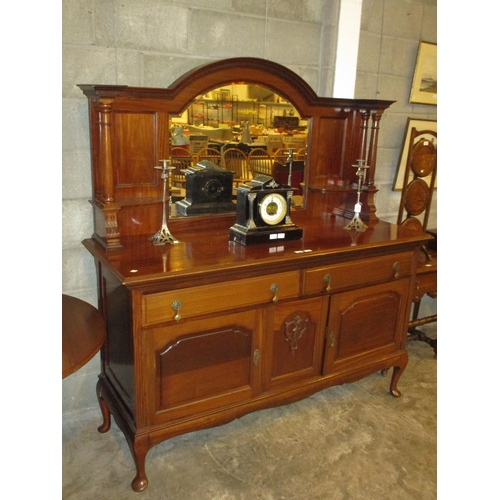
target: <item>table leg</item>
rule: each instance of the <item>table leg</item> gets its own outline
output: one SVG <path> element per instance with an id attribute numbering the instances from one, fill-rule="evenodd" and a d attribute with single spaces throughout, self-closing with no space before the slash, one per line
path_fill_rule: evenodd
<path id="1" fill-rule="evenodd" d="M 409 324 L 407 341 L 421 341 L 425 342 L 431 346 L 434 351 L 435 357 L 437 360 L 437 339 L 432 339 L 428 337 L 425 333 L 417 329 L 417 327 L 433 322 L 437 322 L 437 315 L 434 315 L 419 319 L 418 318 L 419 309 L 420 305 L 420 299 L 414 303 L 412 318 Z"/>

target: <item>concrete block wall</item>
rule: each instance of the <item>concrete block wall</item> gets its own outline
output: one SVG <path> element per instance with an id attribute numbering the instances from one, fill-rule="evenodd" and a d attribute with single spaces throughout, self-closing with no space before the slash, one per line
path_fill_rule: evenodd
<path id="1" fill-rule="evenodd" d="M 62 5 L 62 196 L 62 291 L 97 306 L 96 275 L 93 260 L 80 242 L 92 234 L 91 179 L 87 100 L 76 85 L 80 83 L 119 84 L 138 86 L 165 87 L 187 71 L 201 64 L 228 57 L 247 56 L 269 59 L 288 67 L 304 78 L 319 95 L 331 96 L 333 80 L 339 0 L 157 0 L 63 0 Z M 356 93 L 356 97 L 398 100 L 384 119 L 380 143 L 377 183 L 381 189 L 377 202 L 378 212 L 385 220 L 395 219 L 398 204 L 397 195 L 390 190 L 407 116 L 435 117 L 435 107 L 407 104 L 418 40 L 436 41 L 436 0 L 363 0 L 363 10 Z M 99 369 L 99 355 L 78 372 L 63 380 L 63 414 L 96 407 L 95 386 Z"/>

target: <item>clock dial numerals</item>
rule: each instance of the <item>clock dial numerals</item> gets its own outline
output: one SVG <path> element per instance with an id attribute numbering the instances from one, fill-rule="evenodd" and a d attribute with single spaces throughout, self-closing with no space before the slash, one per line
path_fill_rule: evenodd
<path id="1" fill-rule="evenodd" d="M 259 212 L 263 222 L 269 225 L 276 225 L 282 222 L 286 215 L 287 211 L 287 203 L 284 197 L 279 194 L 273 193 L 265 196 L 259 204 Z"/>

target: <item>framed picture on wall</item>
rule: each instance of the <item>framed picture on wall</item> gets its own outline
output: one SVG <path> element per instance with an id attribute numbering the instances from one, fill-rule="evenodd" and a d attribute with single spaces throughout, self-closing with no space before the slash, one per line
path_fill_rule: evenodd
<path id="1" fill-rule="evenodd" d="M 408 118 L 405 133 L 403 145 L 393 185 L 393 191 L 402 191 L 404 180 L 404 174 L 407 162 L 410 146 L 410 137 L 412 128 L 415 128 L 420 131 L 427 130 L 437 132 L 437 120 L 429 120 Z M 429 134 L 428 136 L 424 135 L 423 138 L 430 140 L 437 149 L 437 138 Z M 429 185 L 430 179 L 424 178 L 424 179 Z M 437 178 L 436 176 L 435 185 L 435 190 L 437 187 Z"/>
<path id="2" fill-rule="evenodd" d="M 409 102 L 413 103 L 437 105 L 437 44 L 421 41 L 419 46 Z"/>

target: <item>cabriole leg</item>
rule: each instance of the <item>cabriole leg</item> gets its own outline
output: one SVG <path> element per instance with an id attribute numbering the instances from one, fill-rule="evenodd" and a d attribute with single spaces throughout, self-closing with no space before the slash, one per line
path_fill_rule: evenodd
<path id="1" fill-rule="evenodd" d="M 98 432 L 103 433 L 109 431 L 111 424 L 111 415 L 110 410 L 107 403 L 102 395 L 102 382 L 103 381 L 99 380 L 96 387 L 97 396 L 99 404 L 103 417 L 103 421 L 102 425 L 98 427 Z"/>
<path id="2" fill-rule="evenodd" d="M 133 444 L 131 447 L 134 460 L 136 467 L 136 475 L 131 484 L 133 490 L 137 492 L 143 491 L 147 488 L 148 484 L 148 480 L 145 471 L 145 462 L 146 456 L 149 450 L 148 437 L 142 438 L 136 438 Z"/>
<path id="3" fill-rule="evenodd" d="M 395 397 L 401 397 L 401 392 L 397 388 L 397 384 L 401 376 L 407 365 L 408 360 L 408 356 L 405 352 L 405 354 L 401 359 L 401 363 L 393 368 L 393 372 L 391 380 L 390 389 L 390 393 Z"/>

